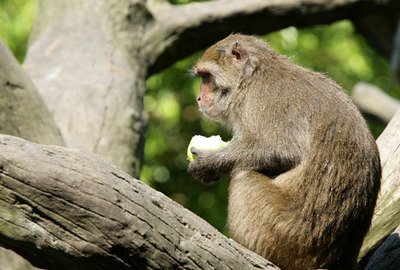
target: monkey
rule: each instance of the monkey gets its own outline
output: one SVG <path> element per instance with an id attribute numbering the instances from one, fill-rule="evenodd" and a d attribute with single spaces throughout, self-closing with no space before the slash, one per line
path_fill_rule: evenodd
<path id="1" fill-rule="evenodd" d="M 364 119 L 343 88 L 325 75 L 296 65 L 289 59 L 275 52 L 262 40 L 254 36 L 232 34 L 208 48 L 192 68 L 192 72 L 201 78 L 200 92 L 197 99 L 200 111 L 209 119 L 225 126 L 232 134 L 232 140 L 224 147 L 212 150 L 190 149 L 197 158 L 188 164 L 188 172 L 201 183 L 213 183 L 225 176 L 229 176 L 227 224 L 231 238 L 245 247 L 264 257 L 283 269 L 357 269 L 357 254 L 370 225 L 380 186 L 381 166 L 377 145 Z"/>

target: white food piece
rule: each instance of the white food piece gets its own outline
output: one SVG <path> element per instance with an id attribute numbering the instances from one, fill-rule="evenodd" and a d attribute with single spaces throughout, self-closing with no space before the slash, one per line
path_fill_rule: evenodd
<path id="1" fill-rule="evenodd" d="M 189 150 L 193 147 L 202 150 L 215 150 L 219 148 L 227 146 L 227 142 L 223 141 L 219 135 L 209 137 L 205 137 L 200 135 L 196 135 L 194 136 L 193 136 L 188 146 L 187 151 L 187 155 L 188 159 L 190 162 L 194 160 L 196 156 Z"/>

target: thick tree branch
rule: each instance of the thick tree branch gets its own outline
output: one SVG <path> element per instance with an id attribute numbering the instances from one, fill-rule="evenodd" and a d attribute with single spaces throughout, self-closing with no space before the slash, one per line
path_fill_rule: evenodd
<path id="1" fill-rule="evenodd" d="M 63 140 L 59 131 L 52 117 L 31 81 L 19 64 L 17 60 L 4 43 L 0 39 L 0 133 L 18 136 L 25 139 L 39 143 L 48 144 L 63 145 Z"/>
<path id="2" fill-rule="evenodd" d="M 400 160 L 400 111 L 399 109 L 377 141 L 380 153 L 382 168 L 383 166 L 382 177 L 382 182 L 381 189 L 371 227 L 364 241 L 364 243 L 359 256 L 363 256 L 368 252 L 370 252 L 377 248 L 387 236 L 391 234 L 400 223 L 400 172 L 399 168 Z"/>
<path id="3" fill-rule="evenodd" d="M 396 32 L 397 24 L 399 13 L 398 9 L 378 9 L 371 13 L 360 14 L 360 16 L 354 17 L 352 20 L 358 32 L 362 34 L 368 43 L 378 52 L 384 56 L 389 59 L 392 56 L 394 43 L 393 40 L 394 33 Z"/>
<path id="4" fill-rule="evenodd" d="M 363 82 L 358 82 L 354 87 L 352 91 L 352 97 L 355 103 L 362 111 L 373 115 L 388 123 L 400 108 L 400 101 L 390 96 L 376 86 Z"/>
<path id="5" fill-rule="evenodd" d="M 286 0 L 282 1 L 246 0 L 236 1 L 221 0 L 199 3 L 193 3 L 181 6 L 175 6 L 157 1 L 153 1 L 147 6 L 155 18 L 149 29 L 146 42 L 149 58 L 150 68 L 149 75 L 154 73 L 170 65 L 175 61 L 209 45 L 227 35 L 233 32 L 240 32 L 250 34 L 264 34 L 293 25 L 298 26 L 306 26 L 324 23 L 330 23 L 342 19 L 355 17 L 376 12 L 375 10 L 395 12 L 400 9 L 399 1 L 393 0 L 335 0 L 331 1 L 319 0 Z"/>
<path id="6" fill-rule="evenodd" d="M 31 261 L 36 266 L 55 269 L 278 269 L 257 255 L 245 249 L 232 240 L 228 239 L 203 220 L 165 196 L 101 160 L 97 156 L 78 150 L 73 150 L 59 147 L 38 145 L 10 136 L 0 135 L 0 234 L 0 244 L 15 251 Z"/>
<path id="7" fill-rule="evenodd" d="M 80 0 L 76 1 L 64 0 L 57 1 L 47 0 L 39 0 L 38 14 L 24 66 L 34 82 L 52 114 L 68 147 L 81 148 L 96 153 L 126 171 L 137 176 L 139 172 L 143 142 L 144 123 L 142 99 L 145 91 L 145 68 L 138 53 L 127 56 L 127 42 L 132 48 L 139 45 L 134 39 L 140 40 L 143 31 L 142 26 L 146 19 L 137 14 L 133 17 L 136 23 L 127 30 L 129 7 L 131 1 Z"/>

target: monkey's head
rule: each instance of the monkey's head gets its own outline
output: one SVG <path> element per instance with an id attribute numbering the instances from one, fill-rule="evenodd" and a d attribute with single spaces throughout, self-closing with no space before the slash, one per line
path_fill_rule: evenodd
<path id="1" fill-rule="evenodd" d="M 193 74 L 200 76 L 202 80 L 199 94 L 197 100 L 201 111 L 207 116 L 215 121 L 229 124 L 229 117 L 232 117 L 232 111 L 240 114 L 241 102 L 246 94 L 242 91 L 248 91 L 246 86 L 254 80 L 260 63 L 266 63 L 262 58 L 269 56 L 268 59 L 276 58 L 277 54 L 273 51 L 262 41 L 255 37 L 236 34 L 229 36 L 208 48 L 192 69 Z"/>
<path id="2" fill-rule="evenodd" d="M 266 54 L 272 54 L 276 55 L 272 50 L 267 47 L 265 43 L 255 37 L 236 34 L 229 36 L 210 47 L 197 62 L 191 70 L 195 75 L 200 76 L 202 80 L 199 93 L 197 100 L 201 111 L 207 116 L 213 120 L 218 122 L 229 123 L 229 116 L 232 116 L 232 111 L 239 113 L 241 95 L 245 94 L 240 92 L 245 89 L 250 80 L 246 80 L 251 77 L 254 81 L 254 74 L 257 70 L 260 57 Z"/>

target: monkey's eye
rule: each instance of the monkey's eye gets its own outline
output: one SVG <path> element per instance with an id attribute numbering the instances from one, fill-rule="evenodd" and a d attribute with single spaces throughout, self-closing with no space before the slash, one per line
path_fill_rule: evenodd
<path id="1" fill-rule="evenodd" d="M 204 84 L 208 84 L 212 81 L 212 77 L 211 73 L 207 72 L 206 72 L 200 71 L 202 72 L 197 72 L 197 75 L 201 77 L 203 85 Z"/>
<path id="2" fill-rule="evenodd" d="M 204 71 L 197 71 L 197 75 L 198 75 L 203 78 L 210 76 L 211 76 L 210 72 Z"/>

